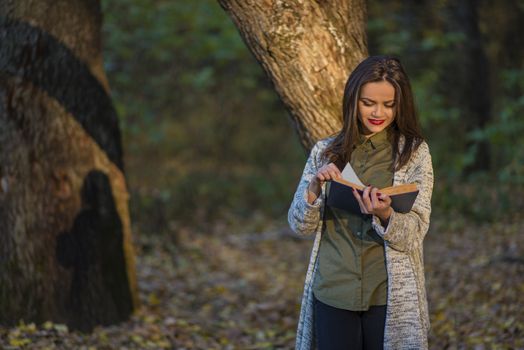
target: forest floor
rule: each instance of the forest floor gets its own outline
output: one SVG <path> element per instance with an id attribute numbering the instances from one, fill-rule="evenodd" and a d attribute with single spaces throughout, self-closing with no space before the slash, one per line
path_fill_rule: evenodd
<path id="1" fill-rule="evenodd" d="M 138 255 L 137 264 L 141 309 L 127 322 L 108 327 L 98 327 L 90 335 L 72 331 L 65 326 L 49 322 L 42 324 L 23 323 L 11 329 L 0 328 L 0 349 L 231 349 L 293 349 L 295 333 L 304 279 L 313 240 L 296 238 L 283 223 L 240 232 L 222 226 L 210 235 L 182 229 L 175 237 L 139 235 L 136 239 Z M 524 349 L 524 233 L 524 223 L 471 225 L 459 219 L 445 220 L 436 218 L 433 222 L 425 241 L 425 263 L 431 324 L 430 349 Z"/>

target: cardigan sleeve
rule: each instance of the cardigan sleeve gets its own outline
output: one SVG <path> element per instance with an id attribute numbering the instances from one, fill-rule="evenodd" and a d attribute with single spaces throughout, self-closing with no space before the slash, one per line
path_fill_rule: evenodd
<path id="1" fill-rule="evenodd" d="M 412 174 L 407 180 L 408 183 L 416 183 L 419 190 L 419 193 L 410 212 L 406 213 L 400 213 L 393 211 L 386 228 L 382 226 L 379 218 L 374 215 L 372 224 L 376 231 L 392 248 L 400 251 L 409 252 L 421 245 L 426 234 L 429 228 L 431 209 L 431 200 L 434 180 L 432 163 L 428 145 L 424 142 L 419 146 L 417 160 L 414 165 L 415 168 Z"/>
<path id="2" fill-rule="evenodd" d="M 315 176 L 320 166 L 318 158 L 319 158 L 321 151 L 320 142 L 317 142 L 311 151 L 307 161 L 305 167 L 288 212 L 288 221 L 291 228 L 294 232 L 300 235 L 310 235 L 316 232 L 317 227 L 320 223 L 320 209 L 323 203 L 323 197 L 322 193 L 319 196 L 312 204 L 308 203 L 308 188 L 311 181 Z M 325 184 L 323 184 L 322 192 L 323 193 Z"/>

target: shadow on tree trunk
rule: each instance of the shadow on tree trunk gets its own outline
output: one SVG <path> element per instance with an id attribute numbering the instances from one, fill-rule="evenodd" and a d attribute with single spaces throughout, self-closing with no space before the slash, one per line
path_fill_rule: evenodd
<path id="1" fill-rule="evenodd" d="M 72 278 L 65 308 L 70 327 L 90 332 L 94 326 L 98 324 L 108 325 L 125 319 L 132 313 L 133 305 L 129 285 L 124 254 L 122 249 L 123 243 L 122 225 L 114 202 L 109 179 L 105 174 L 99 171 L 90 171 L 85 179 L 82 189 L 82 209 L 77 216 L 70 231 L 61 233 L 57 238 L 56 245 L 56 256 L 59 262 L 63 267 L 72 270 Z"/>

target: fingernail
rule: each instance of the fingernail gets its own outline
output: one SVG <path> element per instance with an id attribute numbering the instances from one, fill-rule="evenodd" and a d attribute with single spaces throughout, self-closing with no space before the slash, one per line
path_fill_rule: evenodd
<path id="1" fill-rule="evenodd" d="M 383 195 L 379 192 L 377 192 L 377 195 L 379 196 Z"/>

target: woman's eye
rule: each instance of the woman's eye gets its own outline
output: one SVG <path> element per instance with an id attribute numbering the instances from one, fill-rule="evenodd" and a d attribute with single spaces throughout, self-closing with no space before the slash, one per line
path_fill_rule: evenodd
<path id="1" fill-rule="evenodd" d="M 373 104 L 369 102 L 365 102 L 364 100 L 363 104 L 366 106 L 368 106 L 368 107 L 373 105 Z"/>
<path id="2" fill-rule="evenodd" d="M 392 105 L 385 105 L 385 107 L 390 108 L 396 107 L 395 106 L 395 104 L 390 104 Z"/>

